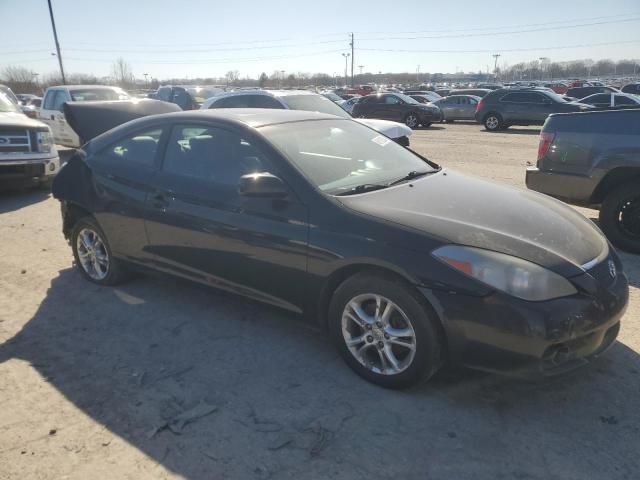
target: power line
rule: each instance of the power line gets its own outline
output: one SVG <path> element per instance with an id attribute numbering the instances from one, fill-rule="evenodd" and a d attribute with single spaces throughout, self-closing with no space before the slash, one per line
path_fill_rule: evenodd
<path id="1" fill-rule="evenodd" d="M 579 48 L 606 46 L 624 44 L 635 44 L 640 43 L 640 40 L 628 40 L 630 41 L 607 42 L 587 44 L 567 45 L 548 47 L 542 47 L 520 48 L 510 49 L 498 48 L 502 52 L 519 52 L 543 50 L 553 50 Z M 393 49 L 371 48 L 359 48 L 360 51 L 383 52 L 406 53 L 491 53 L 496 51 L 497 49 L 459 50 L 439 49 L 440 50 L 430 49 Z"/>

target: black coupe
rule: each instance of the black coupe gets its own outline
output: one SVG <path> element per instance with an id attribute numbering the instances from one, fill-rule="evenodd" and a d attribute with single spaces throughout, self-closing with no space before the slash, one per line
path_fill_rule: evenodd
<path id="1" fill-rule="evenodd" d="M 94 137 L 65 165 L 53 184 L 53 193 L 62 203 L 63 233 L 70 242 L 79 272 L 95 284 L 112 285 L 124 279 L 131 267 L 152 268 L 295 311 L 327 328 L 346 362 L 361 376 L 384 387 L 403 387 L 430 377 L 447 361 L 489 370 L 523 374 L 560 372 L 604 351 L 615 340 L 628 298 L 628 286 L 619 258 L 594 224 L 569 207 L 549 197 L 477 179 L 442 168 L 362 124 L 335 116 L 295 110 L 224 109 L 151 115 L 128 122 Z M 91 109 L 105 131 L 119 103 L 84 105 L 79 109 Z M 87 118 L 75 119 L 74 106 L 68 103 L 67 117 L 84 140 L 97 130 Z M 144 114 L 144 102 L 135 116 Z"/>

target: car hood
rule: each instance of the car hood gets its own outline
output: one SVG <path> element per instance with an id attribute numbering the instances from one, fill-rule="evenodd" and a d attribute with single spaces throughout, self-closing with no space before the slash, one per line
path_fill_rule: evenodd
<path id="1" fill-rule="evenodd" d="M 354 120 L 363 124 L 391 138 L 397 138 L 405 136 L 409 136 L 413 133 L 412 129 L 403 124 L 396 122 L 377 119 L 368 119 L 354 118 Z"/>
<path id="2" fill-rule="evenodd" d="M 603 235 L 592 222 L 570 207 L 550 197 L 526 190 L 498 184 L 446 170 L 397 186 L 358 195 L 337 198 L 347 207 L 358 212 L 418 230 L 447 243 L 466 245 L 495 251 L 519 257 L 543 266 L 566 276 L 572 276 L 582 273 L 580 266 L 608 253 L 608 243 Z"/>
<path id="3" fill-rule="evenodd" d="M 80 138 L 82 144 L 107 131 L 131 120 L 150 115 L 182 111 L 180 107 L 174 104 L 157 100 L 146 99 L 138 100 L 108 101 L 76 102 L 68 102 L 64 104 L 64 113 L 67 122 Z"/>
<path id="4" fill-rule="evenodd" d="M 34 128 L 47 128 L 47 126 L 42 122 L 33 119 L 28 117 L 22 113 L 14 112 L 0 112 L 0 126 L 3 127 Z"/>

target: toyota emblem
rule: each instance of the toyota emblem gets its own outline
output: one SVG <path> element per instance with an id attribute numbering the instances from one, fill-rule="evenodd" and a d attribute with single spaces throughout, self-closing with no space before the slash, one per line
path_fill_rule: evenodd
<path id="1" fill-rule="evenodd" d="M 611 260 L 609 260 L 608 263 L 609 272 L 612 278 L 615 278 L 617 273 L 616 267 L 614 262 Z"/>

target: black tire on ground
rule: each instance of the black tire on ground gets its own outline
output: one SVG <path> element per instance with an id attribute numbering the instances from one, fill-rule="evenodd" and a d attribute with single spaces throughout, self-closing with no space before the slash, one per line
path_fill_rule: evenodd
<path id="1" fill-rule="evenodd" d="M 419 295 L 400 279 L 373 272 L 363 272 L 346 279 L 334 293 L 329 308 L 329 332 L 340 353 L 348 365 L 360 376 L 373 383 L 386 388 L 405 388 L 428 379 L 438 370 L 442 363 L 442 339 L 437 326 L 434 312 Z M 343 332 L 342 324 L 343 316 L 346 307 L 352 299 L 365 294 L 372 294 L 384 297 L 397 305 L 407 316 L 415 333 L 415 355 L 405 369 L 395 374 L 384 374 L 376 372 L 360 363 L 348 348 Z M 372 344 L 369 350 L 371 355 L 380 354 Z"/>
<path id="2" fill-rule="evenodd" d="M 485 116 L 483 123 L 487 131 L 497 131 L 503 129 L 504 125 L 502 118 L 499 114 L 495 113 L 490 113 Z"/>
<path id="3" fill-rule="evenodd" d="M 599 212 L 599 223 L 601 228 L 613 245 L 623 250 L 634 253 L 640 253 L 640 188 L 635 182 L 621 185 L 606 195 Z"/>
<path id="4" fill-rule="evenodd" d="M 426 128 L 430 127 L 432 124 L 433 123 L 430 122 L 422 124 L 423 127 Z"/>
<path id="5" fill-rule="evenodd" d="M 78 220 L 73 227 L 71 235 L 71 244 L 76 266 L 84 278 L 99 285 L 108 286 L 116 285 L 121 283 L 128 277 L 128 273 L 122 262 L 114 258 L 106 236 L 93 217 L 87 216 Z M 105 248 L 108 260 L 108 269 L 105 277 L 101 279 L 92 278 L 83 267 L 80 258 L 78 251 L 78 235 L 83 229 L 88 229 L 98 234 Z"/>
<path id="6" fill-rule="evenodd" d="M 445 122 L 443 123 L 454 123 L 454 120 L 446 119 L 442 120 Z"/>

